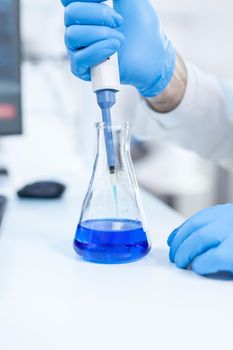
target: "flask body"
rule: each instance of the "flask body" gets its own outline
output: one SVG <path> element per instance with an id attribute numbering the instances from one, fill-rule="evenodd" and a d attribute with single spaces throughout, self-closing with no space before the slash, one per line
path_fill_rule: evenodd
<path id="1" fill-rule="evenodd" d="M 134 171 L 130 154 L 130 124 L 126 122 L 108 124 L 100 123 L 96 124 L 97 130 L 97 153 L 92 176 L 88 190 L 85 199 L 83 203 L 81 215 L 74 240 L 74 250 L 84 259 L 92 262 L 110 264 L 131 262 L 142 258 L 150 251 L 150 245 L 146 225 L 137 182 Z M 112 138 L 114 146 L 114 152 L 115 166 L 114 173 L 110 173 L 107 160 L 107 154 L 105 144 L 105 137 L 108 132 L 112 132 Z"/>

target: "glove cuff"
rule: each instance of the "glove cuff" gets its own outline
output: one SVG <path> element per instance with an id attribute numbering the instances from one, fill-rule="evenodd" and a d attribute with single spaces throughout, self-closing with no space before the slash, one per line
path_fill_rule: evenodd
<path id="1" fill-rule="evenodd" d="M 165 56 L 163 68 L 158 78 L 154 84 L 149 88 L 141 90 L 138 90 L 140 94 L 144 97 L 154 97 L 158 95 L 167 87 L 171 80 L 173 76 L 175 70 L 176 62 L 176 58 L 177 58 L 175 49 L 169 40 L 165 37 L 165 49 L 164 56 Z"/>

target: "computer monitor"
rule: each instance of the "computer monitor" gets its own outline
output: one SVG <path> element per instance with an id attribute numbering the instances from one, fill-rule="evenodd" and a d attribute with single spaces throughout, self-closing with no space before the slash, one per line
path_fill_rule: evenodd
<path id="1" fill-rule="evenodd" d="M 19 0 L 0 0 L 0 136 L 21 134 L 22 132 L 21 94 L 20 83 L 20 66 L 21 62 L 20 37 L 20 17 Z"/>

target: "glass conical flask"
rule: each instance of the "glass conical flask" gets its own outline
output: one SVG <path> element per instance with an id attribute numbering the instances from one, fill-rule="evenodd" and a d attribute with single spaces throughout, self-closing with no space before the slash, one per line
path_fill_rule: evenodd
<path id="1" fill-rule="evenodd" d="M 140 259 L 148 253 L 150 249 L 145 221 L 138 186 L 135 175 L 130 153 L 130 131 L 131 125 L 127 122 L 117 122 L 108 125 L 101 123 L 96 124 L 97 130 L 97 153 L 92 176 L 88 190 L 83 205 L 80 220 L 77 229 L 74 242 L 74 248 L 78 255 L 85 259 L 92 262 L 109 264 L 130 262 Z M 115 170 L 115 175 L 110 175 L 107 156 L 105 140 L 106 133 L 111 130 L 114 148 Z"/>

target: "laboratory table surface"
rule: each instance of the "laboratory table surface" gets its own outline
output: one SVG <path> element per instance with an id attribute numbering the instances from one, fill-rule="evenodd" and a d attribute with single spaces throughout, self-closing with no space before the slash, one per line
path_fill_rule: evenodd
<path id="1" fill-rule="evenodd" d="M 200 277 L 189 271 L 178 270 L 168 260 L 167 235 L 181 221 L 181 217 L 159 201 L 143 192 L 143 198 L 148 219 L 153 248 L 149 255 L 139 262 L 121 265 L 100 265 L 84 262 L 76 256 L 72 249 L 72 242 L 78 218 L 80 206 L 80 196 L 78 192 L 72 191 L 72 185 L 63 200 L 52 202 L 35 202 L 21 201 L 14 198 L 10 200 L 0 241 L 0 340 L 2 349 L 11 350 L 84 349 L 88 350 L 143 349 L 233 349 L 233 281 L 210 279 Z"/>
<path id="2" fill-rule="evenodd" d="M 94 350 L 189 349 L 233 349 L 233 281 L 222 278 L 206 278 L 198 276 L 191 271 L 179 270 L 168 259 L 167 235 L 184 220 L 181 216 L 147 193 L 142 191 L 143 200 L 153 247 L 148 256 L 138 262 L 120 265 L 101 265 L 84 262 L 73 251 L 72 244 L 81 206 L 87 183 L 88 176 L 77 170 L 80 166 L 74 156 L 70 156 L 67 144 L 63 139 L 63 124 L 59 125 L 51 138 L 52 122 L 49 118 L 45 127 L 40 123 L 41 115 L 31 122 L 33 126 L 23 138 L 8 140 L 4 143 L 5 156 L 10 165 L 13 178 L 11 186 L 14 190 L 9 195 L 9 203 L 0 237 L 0 348 L 4 350 L 66 350 L 77 349 Z M 69 186 L 63 199 L 52 201 L 29 201 L 16 199 L 15 189 L 30 179 L 55 175 Z"/>

